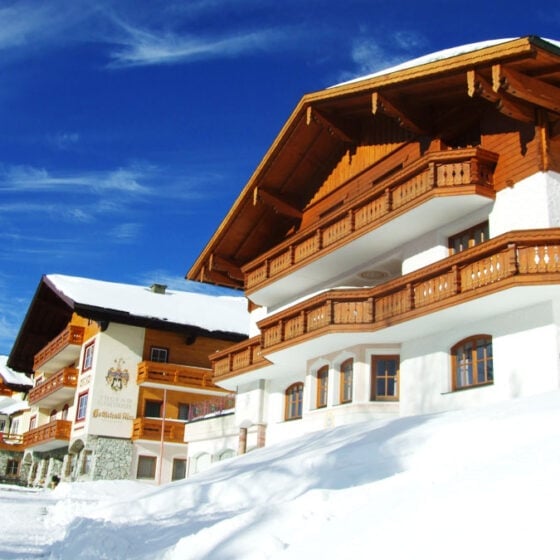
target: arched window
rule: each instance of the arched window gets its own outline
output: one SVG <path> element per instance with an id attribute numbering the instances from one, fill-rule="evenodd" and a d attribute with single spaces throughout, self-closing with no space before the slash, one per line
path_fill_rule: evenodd
<path id="1" fill-rule="evenodd" d="M 341 364 L 340 369 L 340 403 L 348 403 L 352 401 L 353 379 L 353 359 L 347 359 Z"/>
<path id="2" fill-rule="evenodd" d="M 452 386 L 454 390 L 493 383 L 493 362 L 492 339 L 491 335 L 475 335 L 459 342 L 451 348 L 452 362 Z"/>
<path id="3" fill-rule="evenodd" d="M 56 409 L 52 409 L 50 413 L 50 422 L 54 422 L 52 421 L 56 420 L 57 411 Z"/>
<path id="4" fill-rule="evenodd" d="M 316 375 L 317 379 L 316 407 L 318 408 L 327 407 L 328 385 L 328 374 L 329 368 L 326 364 L 318 370 Z"/>
<path id="5" fill-rule="evenodd" d="M 300 418 L 302 417 L 302 412 L 303 390 L 304 385 L 300 382 L 292 385 L 285 391 L 285 419 L 288 420 Z"/>
<path id="6" fill-rule="evenodd" d="M 68 418 L 69 405 L 67 404 L 65 404 L 62 409 L 62 414 L 61 416 L 62 420 L 67 420 Z"/>

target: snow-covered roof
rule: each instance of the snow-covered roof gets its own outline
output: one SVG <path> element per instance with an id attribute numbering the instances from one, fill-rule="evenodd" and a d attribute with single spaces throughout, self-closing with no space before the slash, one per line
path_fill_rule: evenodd
<path id="1" fill-rule="evenodd" d="M 27 401 L 20 400 L 14 399 L 10 397 L 2 397 L 0 400 L 0 415 L 10 416 L 15 413 L 25 410 L 29 408 Z"/>
<path id="2" fill-rule="evenodd" d="M 8 356 L 0 355 L 0 375 L 4 380 L 6 384 L 10 385 L 25 386 L 32 387 L 33 383 L 29 377 L 22 373 L 15 371 L 7 366 Z"/>
<path id="3" fill-rule="evenodd" d="M 499 39 L 477 42 L 433 52 L 414 59 L 408 60 L 400 64 L 380 70 L 376 72 L 333 85 L 332 88 L 357 82 L 403 70 L 446 59 L 505 43 L 514 40 L 514 38 L 506 38 L 504 39 Z M 560 48 L 560 41 L 543 38 L 542 40 Z"/>
<path id="4" fill-rule="evenodd" d="M 119 283 L 55 274 L 45 276 L 45 282 L 74 308 L 74 304 L 128 314 L 133 317 L 152 319 L 171 323 L 196 327 L 213 332 L 217 331 L 248 335 L 249 317 L 245 297 L 218 295 L 212 295 L 167 289 L 162 293 L 158 293 L 149 287 Z"/>

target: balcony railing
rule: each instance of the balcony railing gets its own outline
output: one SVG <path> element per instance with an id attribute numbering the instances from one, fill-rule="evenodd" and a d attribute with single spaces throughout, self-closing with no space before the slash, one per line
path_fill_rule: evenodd
<path id="1" fill-rule="evenodd" d="M 218 381 L 223 377 L 228 377 L 234 372 L 238 374 L 248 370 L 256 369 L 270 363 L 261 355 L 261 337 L 259 336 L 244 341 L 229 348 L 211 357 L 213 368 L 214 380 Z"/>
<path id="2" fill-rule="evenodd" d="M 479 148 L 470 148 L 429 153 L 387 179 L 376 184 L 363 194 L 313 226 L 301 231 L 243 268 L 246 292 L 250 293 L 290 272 L 296 267 L 302 266 L 330 252 L 336 248 L 382 225 L 396 216 L 422 204 L 430 197 L 474 193 L 493 198 L 493 171 L 498 157 L 495 153 Z"/>
<path id="3" fill-rule="evenodd" d="M 216 388 L 212 381 L 212 370 L 203 368 L 167 363 L 144 361 L 138 364 L 138 370 L 137 381 L 138 385 L 150 382 L 157 384 L 187 387 L 206 388 Z"/>
<path id="4" fill-rule="evenodd" d="M 68 441 L 70 438 L 72 422 L 65 420 L 54 420 L 45 425 L 32 429 L 25 433 L 23 437 L 23 444 L 25 448 L 32 447 L 49 442 L 58 440 L 63 441 Z"/>
<path id="5" fill-rule="evenodd" d="M 23 440 L 23 436 L 20 434 L 14 434 L 7 432 L 0 432 L 0 450 L 19 451 L 24 451 L 24 447 L 22 444 Z"/>
<path id="6" fill-rule="evenodd" d="M 245 353 L 250 346 L 260 346 L 262 356 L 290 345 L 331 332 L 374 331 L 502 290 L 522 285 L 560 284 L 560 228 L 510 232 L 414 272 L 372 288 L 331 290 L 320 294 L 259 322 L 261 335 L 225 350 L 212 357 L 215 379 L 226 378 L 260 368 L 267 361 L 263 359 L 236 368 L 236 356 Z"/>
<path id="7" fill-rule="evenodd" d="M 222 397 L 218 397 L 191 404 L 189 408 L 188 422 L 197 421 L 206 418 L 220 416 L 234 409 L 236 398 L 235 392 Z"/>
<path id="8" fill-rule="evenodd" d="M 82 346 L 85 328 L 73 325 L 68 325 L 68 327 L 52 340 L 35 355 L 33 367 L 35 371 L 67 347 L 72 345 L 80 347 Z"/>
<path id="9" fill-rule="evenodd" d="M 185 422 L 179 420 L 151 418 L 136 418 L 133 423 L 133 427 L 132 440 L 140 440 L 161 441 L 162 437 L 162 425 L 163 427 L 163 441 L 170 443 L 184 443 L 184 438 Z"/>
<path id="10" fill-rule="evenodd" d="M 66 388 L 75 389 L 77 385 L 78 373 L 78 369 L 69 367 L 61 370 L 30 390 L 28 397 L 29 404 L 33 405 L 39 402 L 45 398 L 52 395 L 61 389 Z"/>

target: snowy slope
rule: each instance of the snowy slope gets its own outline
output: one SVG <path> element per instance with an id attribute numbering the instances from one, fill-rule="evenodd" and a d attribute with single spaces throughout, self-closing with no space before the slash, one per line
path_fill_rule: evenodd
<path id="1" fill-rule="evenodd" d="M 12 519 L 10 540 L 0 536 L 0 558 L 19 558 L 32 531 L 35 541 L 24 557 L 114 559 L 204 559 L 209 560 L 382 558 L 386 559 L 501 558 L 558 558 L 555 511 L 560 499 L 559 469 L 560 465 L 560 392 L 474 410 L 400 419 L 376 424 L 366 423 L 319 432 L 221 463 L 202 474 L 158 489 L 130 482 L 62 485 L 54 491 L 26 495 L 28 515 L 19 512 L 21 524 Z M 0 498 L 3 512 L 10 506 L 3 501 L 10 492 L 1 491 Z M 33 498 L 41 502 L 42 514 L 33 509 Z"/>

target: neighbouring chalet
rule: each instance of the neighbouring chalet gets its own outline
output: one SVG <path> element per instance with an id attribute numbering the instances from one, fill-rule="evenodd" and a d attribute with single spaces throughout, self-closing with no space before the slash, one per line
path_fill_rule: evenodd
<path id="1" fill-rule="evenodd" d="M 220 226 L 187 274 L 188 279 L 243 289 L 251 307 L 250 338 L 211 356 L 214 384 L 237 392 L 236 413 L 223 433 L 228 447 L 238 444 L 241 451 L 313 430 L 361 420 L 456 409 L 557 389 L 560 377 L 560 42 L 531 37 L 474 44 L 439 52 L 384 71 L 303 96 Z M 187 437 L 200 453 L 217 445 L 211 420 L 187 426 Z"/>
<path id="2" fill-rule="evenodd" d="M 26 397 L 33 384 L 30 378 L 24 374 L 13 370 L 7 366 L 7 356 L 0 356 L 0 481 L 11 482 L 19 482 L 19 472 L 24 449 L 22 445 L 22 436 L 24 427 L 23 415 L 29 408 Z"/>
<path id="3" fill-rule="evenodd" d="M 33 485 L 48 485 L 54 475 L 62 480 L 137 479 L 161 483 L 185 477 L 189 469 L 184 434 L 184 424 L 208 413 L 218 414 L 234 407 L 234 394 L 213 384 L 208 356 L 246 338 L 248 330 L 247 302 L 244 298 L 169 290 L 164 285 L 154 284 L 151 288 L 61 275 L 47 275 L 42 278 L 22 324 L 8 361 L 10 367 L 34 376 L 34 385 L 27 396 L 30 404 L 22 445 L 25 451 L 19 477 Z M 237 450 L 224 448 L 217 451 L 212 460 L 230 456 Z M 192 464 L 191 472 L 205 465 Z"/>

